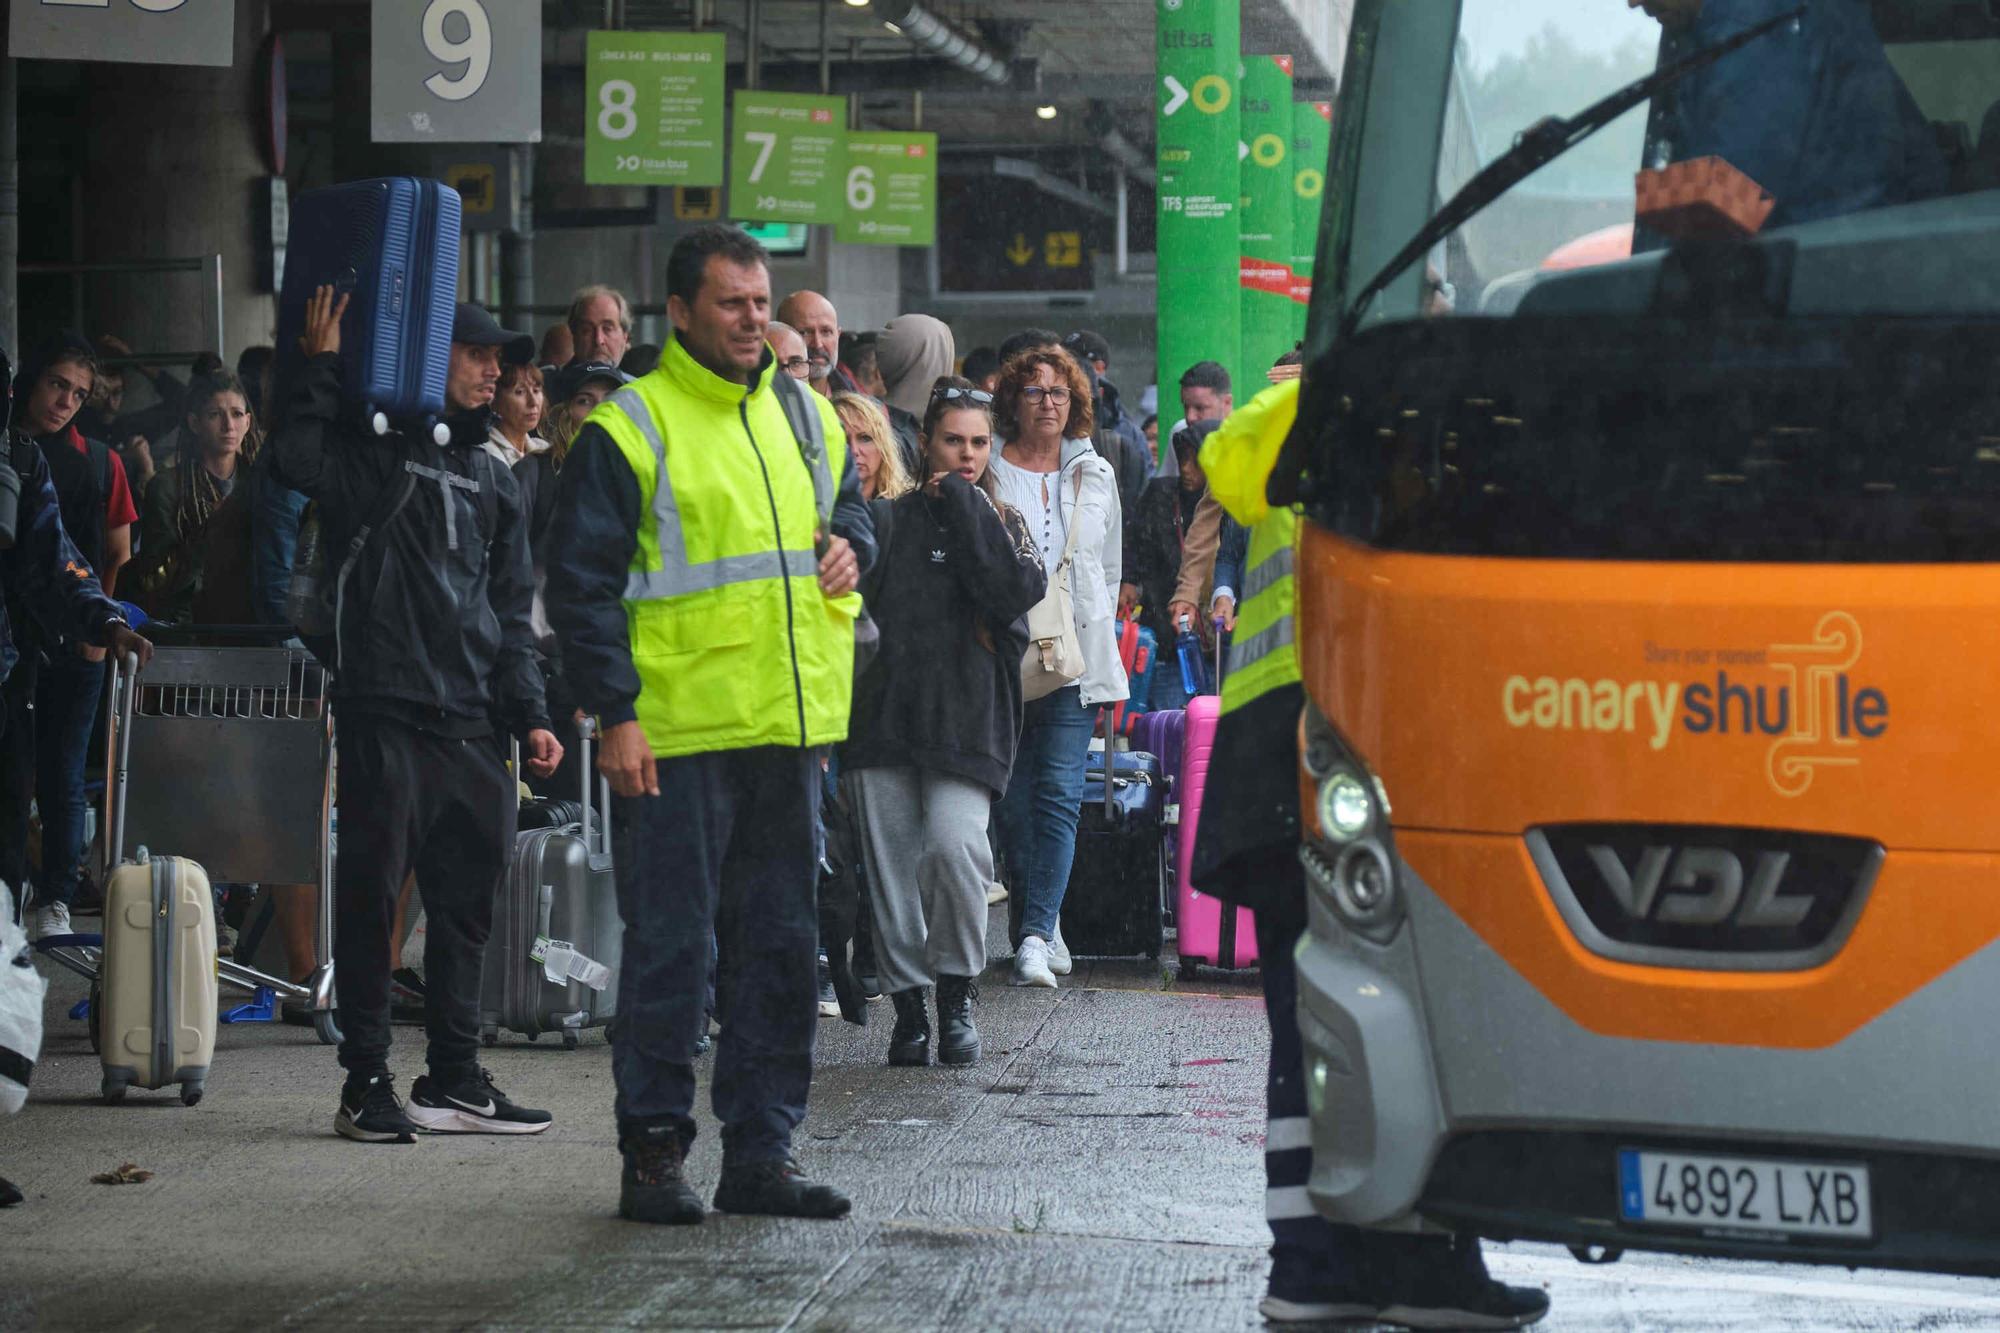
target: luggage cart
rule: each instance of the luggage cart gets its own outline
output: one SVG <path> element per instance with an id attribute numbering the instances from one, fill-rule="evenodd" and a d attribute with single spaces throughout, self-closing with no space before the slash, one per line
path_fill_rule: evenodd
<path id="1" fill-rule="evenodd" d="M 126 846 L 194 859 L 216 883 L 316 886 L 315 968 L 304 984 L 273 977 L 235 959 L 218 960 L 219 981 L 265 998 L 304 1002 L 320 1040 L 331 1045 L 341 1037 L 334 1018 L 332 940 L 333 849 L 331 827 L 334 746 L 327 673 L 302 647 L 258 646 L 159 646 L 142 677 L 127 664 L 113 663 L 107 734 L 105 877 L 125 859 Z M 101 953 L 89 936 L 70 936 L 42 949 L 46 956 L 96 983 Z M 260 627 L 200 627 L 204 639 L 272 638 L 292 631 Z"/>

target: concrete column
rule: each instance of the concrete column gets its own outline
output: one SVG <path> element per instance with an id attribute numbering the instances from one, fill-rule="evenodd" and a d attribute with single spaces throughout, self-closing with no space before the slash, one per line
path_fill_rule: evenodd
<path id="1" fill-rule="evenodd" d="M 85 67 L 84 123 L 79 127 L 85 258 L 94 263 L 222 255 L 224 347 L 211 349 L 214 291 L 199 274 L 104 275 L 87 281 L 87 333 L 118 332 L 137 350 L 217 350 L 230 362 L 242 349 L 274 338 L 276 298 L 257 291 L 252 202 L 254 182 L 267 171 L 258 148 L 262 96 L 256 88 L 256 53 L 265 31 L 266 0 L 235 0 L 235 61 L 229 69 L 96 62 Z"/>

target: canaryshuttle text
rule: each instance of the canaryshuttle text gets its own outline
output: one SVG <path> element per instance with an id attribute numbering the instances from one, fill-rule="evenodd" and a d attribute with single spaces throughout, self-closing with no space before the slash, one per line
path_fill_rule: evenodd
<path id="1" fill-rule="evenodd" d="M 1509 676 L 1502 685 L 1502 706 L 1507 721 L 1512 727 L 1546 730 L 1634 733 L 1645 737 L 1651 750 L 1664 750 L 1677 728 L 1691 735 L 1746 735 L 1783 736 L 1797 732 L 1799 720 L 1791 685 L 1747 682 L 1723 670 L 1713 678 L 1694 682 Z M 1846 673 L 1835 676 L 1829 698 L 1834 733 L 1841 738 L 1876 739 L 1889 729 L 1889 703 L 1883 691 L 1873 687 L 1856 687 Z"/>

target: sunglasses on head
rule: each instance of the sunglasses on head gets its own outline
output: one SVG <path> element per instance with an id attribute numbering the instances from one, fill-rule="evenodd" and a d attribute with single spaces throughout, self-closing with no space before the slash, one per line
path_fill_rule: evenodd
<path id="1" fill-rule="evenodd" d="M 979 405 L 990 405 L 993 400 L 993 395 L 983 390 L 962 388 L 954 386 L 942 386 L 933 390 L 932 400 L 948 402 L 963 400 Z"/>

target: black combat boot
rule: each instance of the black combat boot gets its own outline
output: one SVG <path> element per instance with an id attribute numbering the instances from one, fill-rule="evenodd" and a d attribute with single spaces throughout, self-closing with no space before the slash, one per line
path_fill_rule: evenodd
<path id="1" fill-rule="evenodd" d="M 929 1065 L 931 1035 L 924 988 L 916 987 L 892 993 L 891 998 L 896 1017 L 888 1053 L 888 1064 L 893 1067 L 920 1067 Z"/>
<path id="2" fill-rule="evenodd" d="M 684 1148 L 677 1130 L 665 1125 L 627 1132 L 622 1139 L 623 1166 L 619 1212 L 624 1219 L 668 1225 L 691 1225 L 703 1222 L 707 1210 L 701 1199 L 691 1188 L 684 1175 Z"/>
<path id="3" fill-rule="evenodd" d="M 938 1016 L 938 1058 L 940 1063 L 950 1065 L 969 1065 L 977 1062 L 980 1054 L 981 1041 L 973 1019 L 973 1002 L 977 994 L 977 986 L 972 978 L 940 975 L 936 989 Z"/>
<path id="4" fill-rule="evenodd" d="M 714 1206 L 724 1213 L 796 1217 L 829 1220 L 847 1216 L 851 1207 L 849 1198 L 833 1187 L 808 1181 L 792 1159 L 783 1159 L 735 1165 L 725 1160 Z"/>

